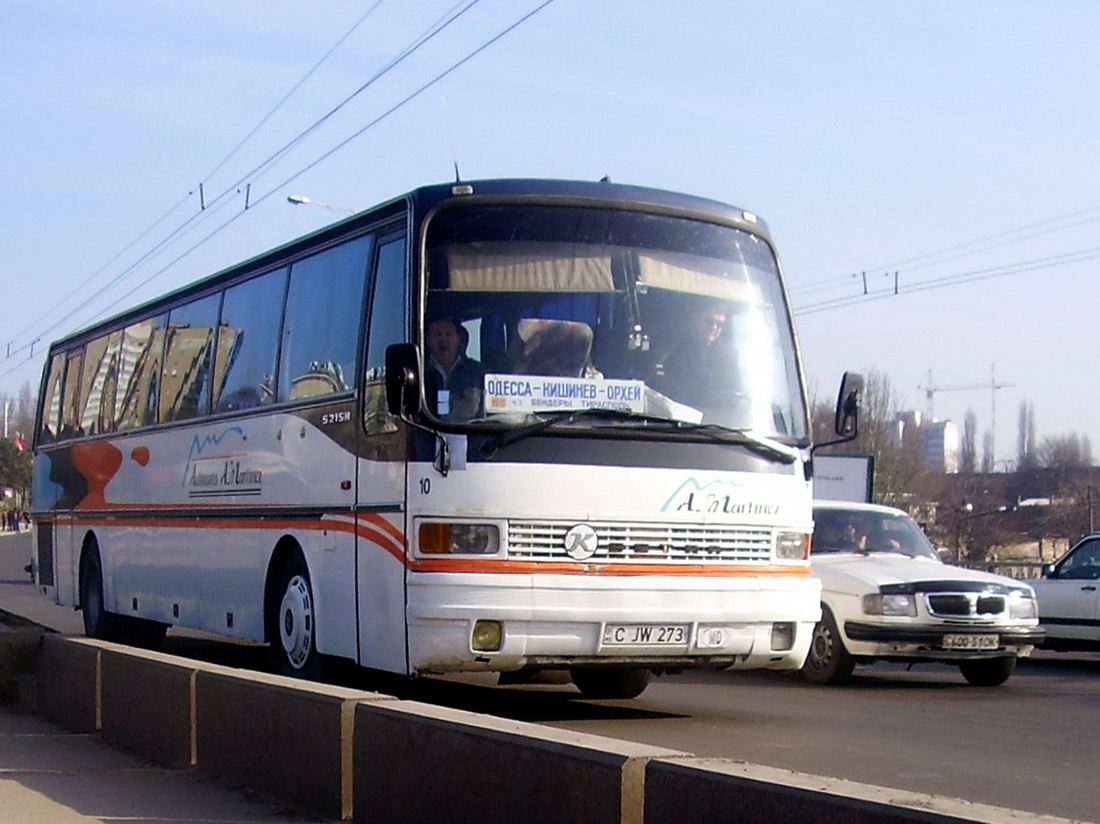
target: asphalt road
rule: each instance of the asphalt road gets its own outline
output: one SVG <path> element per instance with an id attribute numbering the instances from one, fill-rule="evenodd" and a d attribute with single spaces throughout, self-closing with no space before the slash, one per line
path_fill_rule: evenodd
<path id="1" fill-rule="evenodd" d="M 618 702 L 580 701 L 571 687 L 563 685 L 500 688 L 487 686 L 484 678 L 408 681 L 348 669 L 335 674 L 340 681 L 407 697 L 564 728 L 671 747 L 700 755 L 723 757 L 913 791 L 945 795 L 1025 811 L 1100 822 L 1100 799 L 1095 772 L 1100 758 L 1100 655 L 1038 652 L 1002 687 L 980 688 L 967 685 L 955 667 L 931 665 L 914 668 L 882 664 L 859 670 L 853 684 L 839 688 L 807 686 L 792 674 L 698 672 L 657 679 L 638 700 Z M 30 554 L 29 536 L 0 535 L 0 608 L 67 632 L 80 632 L 80 613 L 50 605 L 27 583 L 22 569 Z M 166 651 L 246 666 L 263 666 L 262 650 L 172 630 Z"/>

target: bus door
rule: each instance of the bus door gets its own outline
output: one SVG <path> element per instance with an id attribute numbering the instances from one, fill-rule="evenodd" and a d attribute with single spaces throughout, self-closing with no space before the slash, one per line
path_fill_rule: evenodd
<path id="1" fill-rule="evenodd" d="M 406 237 L 403 231 L 380 236 L 368 304 L 363 415 L 364 438 L 357 479 L 357 568 L 358 660 L 361 665 L 401 673 L 408 671 L 405 624 L 407 434 L 407 428 L 388 412 L 385 393 L 385 347 L 407 340 L 407 319 L 408 291 Z"/>

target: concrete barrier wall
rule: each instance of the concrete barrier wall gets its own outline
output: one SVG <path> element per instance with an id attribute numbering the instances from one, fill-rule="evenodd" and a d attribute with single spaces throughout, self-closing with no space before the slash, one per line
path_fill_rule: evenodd
<path id="1" fill-rule="evenodd" d="M 282 798 L 299 807 L 315 810 L 334 818 L 349 818 L 352 813 L 352 742 L 355 706 L 360 702 L 395 700 L 388 696 L 271 675 L 224 671 L 199 671 L 197 682 L 197 762 L 202 769 L 264 793 Z"/>
<path id="2" fill-rule="evenodd" d="M 111 645 L 102 648 L 100 668 L 101 731 L 105 739 L 141 755 L 151 761 L 174 767 L 187 768 L 196 764 L 195 705 L 195 680 L 202 663 L 154 652 Z"/>
<path id="3" fill-rule="evenodd" d="M 72 638 L 55 634 L 45 634 L 37 668 L 37 710 L 48 719 L 77 732 L 90 733 L 99 731 L 101 723 L 100 714 L 100 666 L 102 643 L 88 639 Z"/>
<path id="4" fill-rule="evenodd" d="M 643 824 L 643 787 L 645 763 L 653 757 L 675 755 L 677 751 L 512 721 L 408 701 L 358 705 L 355 717 L 355 771 L 354 820 L 361 823 L 414 824 L 430 821 L 478 824 L 553 824 L 581 821 L 591 824 Z"/>
<path id="5" fill-rule="evenodd" d="M 672 750 L 527 724 L 331 686 L 302 682 L 84 639 L 45 634 L 37 662 L 39 711 L 50 719 L 83 733 L 101 730 L 111 740 L 160 762 L 189 766 L 333 818 L 352 818 L 360 824 L 436 821 L 478 824 L 559 824 L 563 821 L 626 824 L 686 824 L 693 822 L 741 824 L 810 821 L 821 824 L 1071 824 L 1065 820 L 719 759 L 703 759 Z"/>
<path id="6" fill-rule="evenodd" d="M 776 824 L 780 822 L 812 822 L 816 824 L 1036 824 L 1068 821 L 947 798 L 891 789 L 723 759 L 691 758 L 649 762 L 645 783 L 645 824 L 684 824 L 688 822 L 721 822 L 731 824 Z"/>

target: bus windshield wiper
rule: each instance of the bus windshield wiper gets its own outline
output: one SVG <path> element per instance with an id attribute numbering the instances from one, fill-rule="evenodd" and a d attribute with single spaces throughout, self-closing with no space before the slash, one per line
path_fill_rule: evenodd
<path id="1" fill-rule="evenodd" d="M 505 432 L 482 443 L 479 452 L 484 459 L 490 457 L 501 448 L 536 434 L 551 427 L 561 424 L 567 424 L 586 417 L 645 423 L 657 423 L 680 427 L 687 425 L 682 421 L 625 410 L 596 407 L 586 408 L 548 413 L 533 423 Z"/>
<path id="2" fill-rule="evenodd" d="M 799 457 L 798 451 L 794 448 L 775 440 L 754 433 L 746 429 L 735 429 L 715 424 L 687 424 L 691 431 L 706 435 L 716 442 L 741 445 L 760 456 L 773 461 L 786 464 L 794 463 Z"/>

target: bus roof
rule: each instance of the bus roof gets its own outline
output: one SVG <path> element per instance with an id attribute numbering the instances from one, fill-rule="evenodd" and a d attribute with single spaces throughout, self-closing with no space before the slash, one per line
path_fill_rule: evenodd
<path id="1" fill-rule="evenodd" d="M 108 329 L 125 325 L 156 310 L 161 305 L 167 307 L 187 298 L 213 289 L 242 275 L 277 268 L 317 248 L 358 233 L 365 228 L 412 215 L 417 222 L 437 207 L 449 201 L 486 198 L 497 202 L 527 200 L 564 205 L 599 205 L 627 204 L 647 210 L 726 222 L 769 239 L 766 223 L 753 214 L 720 201 L 659 189 L 614 183 L 606 179 L 598 181 L 543 179 L 498 179 L 463 181 L 425 185 L 235 264 L 58 339 L 51 345 L 50 350 L 64 349 L 100 335 Z"/>

